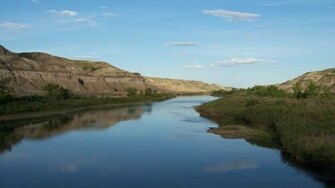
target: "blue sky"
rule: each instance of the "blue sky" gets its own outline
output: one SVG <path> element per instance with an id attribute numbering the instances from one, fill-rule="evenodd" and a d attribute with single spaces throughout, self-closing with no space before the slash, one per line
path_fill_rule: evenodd
<path id="1" fill-rule="evenodd" d="M 0 44 L 15 52 L 32 51 L 40 51 L 60 56 L 77 59 L 101 60 L 106 61 L 113 65 L 132 72 L 139 72 L 143 75 L 150 76 L 186 79 L 199 80 L 228 86 L 241 87 L 247 87 L 255 85 L 279 83 L 295 77 L 305 72 L 335 67 L 335 0 L 177 0 L 97 0 L 93 1 L 85 0 L 0 0 Z"/>

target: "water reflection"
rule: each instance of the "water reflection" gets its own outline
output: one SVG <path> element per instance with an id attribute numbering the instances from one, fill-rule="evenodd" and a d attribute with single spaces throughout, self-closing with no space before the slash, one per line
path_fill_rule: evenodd
<path id="1" fill-rule="evenodd" d="M 321 169 L 317 167 L 307 166 L 293 159 L 289 156 L 285 154 L 282 151 L 281 156 L 283 163 L 295 168 L 298 171 L 302 173 L 305 173 L 312 177 L 315 180 L 324 184 L 326 188 L 327 187 L 335 187 L 335 171 L 334 171 L 330 169 Z"/>
<path id="2" fill-rule="evenodd" d="M 244 138 L 243 140 L 247 141 L 249 144 L 261 147 L 279 150 L 280 152 L 282 162 L 286 164 L 290 167 L 293 167 L 298 173 L 307 174 L 315 180 L 325 185 L 325 187 L 335 187 L 335 172 L 331 169 L 321 169 L 316 166 L 307 166 L 299 161 L 295 160 L 290 156 L 280 151 L 280 146 L 275 143 L 271 142 L 261 142 L 248 138 Z M 231 171 L 237 169 L 248 169 L 248 167 L 257 167 L 257 166 L 246 164 L 243 161 L 240 165 L 240 162 L 234 162 L 232 163 L 218 164 L 206 167 L 206 171 L 211 172 L 222 172 Z M 224 135 L 218 134 L 221 138 L 226 139 L 239 139 L 243 138 L 243 134 L 239 135 L 235 131 L 233 135 L 230 135 L 226 133 Z M 222 128 L 211 127 L 213 128 L 208 129 L 207 132 L 217 134 L 216 129 L 220 130 Z"/>
<path id="3" fill-rule="evenodd" d="M 225 162 L 212 165 L 205 167 L 205 171 L 207 172 L 218 173 L 234 171 L 238 171 L 252 169 L 258 168 L 259 166 L 256 162 L 248 161 L 233 161 L 229 162 Z"/>
<path id="4" fill-rule="evenodd" d="M 67 132 L 74 130 L 97 129 L 104 129 L 109 128 L 117 123 L 121 121 L 139 119 L 145 113 L 150 113 L 152 110 L 151 104 L 136 106 L 128 106 L 119 108 L 107 109 L 103 109 L 91 111 L 79 112 L 80 113 L 62 115 L 47 117 L 24 120 L 15 121 L 1 122 L 0 131 L 0 154 L 6 151 L 11 151 L 12 146 L 24 139 L 30 139 L 32 140 L 49 138 L 50 137 L 60 135 Z"/>
<path id="5" fill-rule="evenodd" d="M 132 106 L 122 107 L 115 109 L 102 109 L 91 111 L 86 111 L 52 117 L 6 122 L 0 122 L 0 181 L 0 187 L 148 187 L 322 187 L 321 181 L 326 185 L 331 185 L 307 170 L 296 171 L 299 167 L 284 164 L 278 151 L 255 146 L 249 144 L 243 140 L 227 140 L 206 132 L 211 127 L 216 126 L 213 123 L 199 116 L 192 107 L 214 99 L 210 97 L 181 97 L 175 99 L 151 105 Z"/>

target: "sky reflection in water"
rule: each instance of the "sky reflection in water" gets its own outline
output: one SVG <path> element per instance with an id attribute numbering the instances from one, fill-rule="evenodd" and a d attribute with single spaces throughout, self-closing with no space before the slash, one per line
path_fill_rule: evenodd
<path id="1" fill-rule="evenodd" d="M 191 107 L 215 99 L 211 97 L 196 97 L 182 97 L 151 105 L 130 106 L 116 109 L 104 109 L 73 114 L 67 116 L 25 126 L 5 134 L 5 138 L 0 148 L 0 187 L 107 187 L 220 187 L 224 186 L 233 187 L 322 187 L 322 185 L 306 174 L 291 167 L 281 161 L 280 152 L 252 145 L 240 139 L 232 140 L 223 139 L 219 136 L 207 133 L 208 127 L 217 126 L 210 121 L 200 117 Z"/>

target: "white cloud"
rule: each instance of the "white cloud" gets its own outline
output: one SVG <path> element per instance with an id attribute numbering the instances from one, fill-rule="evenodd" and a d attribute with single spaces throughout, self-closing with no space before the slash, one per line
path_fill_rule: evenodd
<path id="1" fill-rule="evenodd" d="M 110 17 L 114 17 L 119 16 L 119 14 L 110 12 L 108 12 L 100 14 L 103 16 Z"/>
<path id="2" fill-rule="evenodd" d="M 203 66 L 199 64 L 186 64 L 188 65 L 183 65 L 180 67 L 187 69 L 199 69 L 203 68 Z"/>
<path id="3" fill-rule="evenodd" d="M 33 0 L 30 2 L 37 4 L 39 4 L 41 2 L 37 0 Z"/>
<path id="4" fill-rule="evenodd" d="M 70 22 L 79 23 L 86 24 L 90 26 L 91 27 L 95 27 L 99 25 L 98 23 L 90 19 L 86 18 L 78 18 Z"/>
<path id="5" fill-rule="evenodd" d="M 20 29 L 25 29 L 31 27 L 28 25 L 20 23 L 8 22 L 2 22 L 4 23 L 0 23 L 0 28 L 7 29 L 15 30 Z"/>
<path id="6" fill-rule="evenodd" d="M 101 6 L 98 8 L 103 9 L 108 9 L 110 7 L 106 6 Z"/>
<path id="7" fill-rule="evenodd" d="M 196 46 L 200 44 L 196 42 L 195 42 L 171 42 L 166 45 L 168 46 L 174 46 L 181 47 Z"/>
<path id="8" fill-rule="evenodd" d="M 261 59 L 253 58 L 231 58 L 230 60 L 226 60 L 219 62 L 211 64 L 212 67 L 226 67 L 235 66 L 248 65 L 252 64 L 269 63 L 274 63 L 274 61 L 272 60 Z"/>
<path id="9" fill-rule="evenodd" d="M 79 13 L 74 11 L 68 10 L 58 10 L 60 11 L 54 10 L 48 10 L 47 13 L 48 13 L 55 16 L 71 17 L 77 16 Z"/>
<path id="10" fill-rule="evenodd" d="M 85 22 L 90 21 L 88 19 L 84 18 L 80 18 L 73 20 L 76 22 Z"/>
<path id="11" fill-rule="evenodd" d="M 255 20 L 255 19 L 260 17 L 260 15 L 258 14 L 248 13 L 242 12 L 238 12 L 222 9 L 219 9 L 215 10 L 203 10 L 203 13 L 209 15 L 223 18 L 228 21 L 251 21 Z"/>
<path id="12" fill-rule="evenodd" d="M 46 12 L 52 16 L 54 20 L 53 21 L 57 23 L 68 24 L 76 24 L 85 25 L 94 28 L 98 26 L 99 24 L 91 18 L 82 16 L 78 16 L 79 14 L 78 12 L 70 10 L 49 10 Z"/>

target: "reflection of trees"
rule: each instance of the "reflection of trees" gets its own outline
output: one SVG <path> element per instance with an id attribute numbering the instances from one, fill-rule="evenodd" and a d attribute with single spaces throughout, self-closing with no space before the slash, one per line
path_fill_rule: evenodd
<path id="1" fill-rule="evenodd" d="M 327 187 L 335 187 L 335 173 L 334 169 L 328 168 L 330 169 L 321 169 L 316 166 L 315 167 L 311 166 L 307 166 L 304 164 L 300 163 L 300 162 L 293 159 L 289 156 L 287 155 L 282 152 L 281 154 L 282 160 L 285 163 L 293 167 L 299 171 L 301 171 L 309 175 L 314 179 L 319 182 L 324 184 L 326 188 Z"/>
<path id="2" fill-rule="evenodd" d="M 335 187 L 335 172 L 332 168 L 326 169 L 322 169 L 315 167 L 307 166 L 304 164 L 299 163 L 299 161 L 295 160 L 291 157 L 281 152 L 281 158 L 283 162 L 292 167 L 310 176 L 315 180 L 325 185 L 325 187 Z M 251 138 L 244 138 L 244 135 L 235 135 L 235 137 L 228 137 L 224 135 L 222 135 L 222 131 L 219 135 L 224 139 L 228 138 L 232 139 L 237 138 L 242 138 L 252 145 L 256 145 L 260 147 L 268 148 L 273 149 L 280 149 L 279 145 L 277 143 L 273 142 L 260 142 Z M 216 129 L 219 129 L 217 128 L 212 128 L 208 130 L 208 132 L 216 134 Z"/>
<path id="3" fill-rule="evenodd" d="M 10 150 L 12 146 L 18 143 L 23 139 L 42 139 L 47 138 L 65 133 L 74 130 L 97 129 L 105 129 L 110 127 L 121 121 L 136 119 L 138 119 L 146 112 L 151 112 L 151 105 L 145 105 L 143 106 L 133 106 L 110 109 L 96 110 L 89 111 L 66 115 L 54 117 L 49 117 L 27 120 L 14 121 L 1 123 L 0 130 L 0 154 L 6 150 Z"/>

